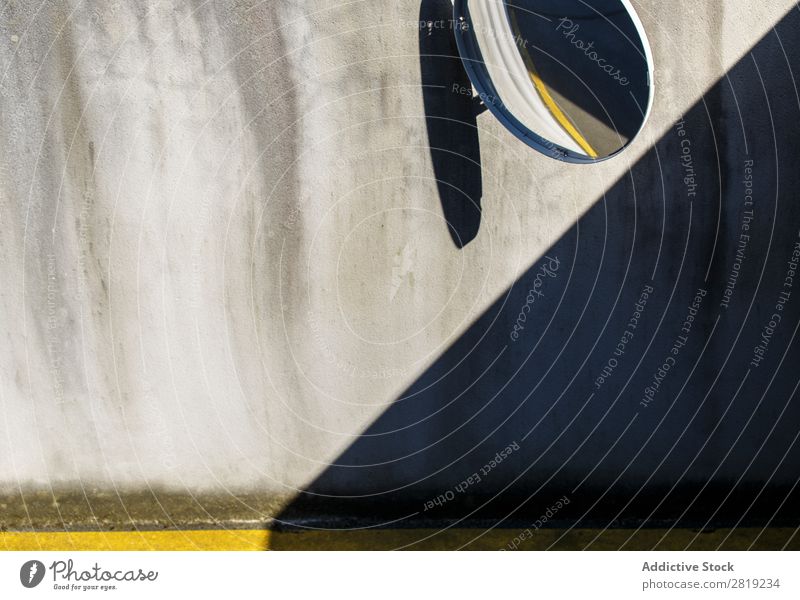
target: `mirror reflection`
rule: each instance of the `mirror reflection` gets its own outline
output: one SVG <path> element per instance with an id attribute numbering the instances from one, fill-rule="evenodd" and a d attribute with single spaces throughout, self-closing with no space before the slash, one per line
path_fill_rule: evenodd
<path id="1" fill-rule="evenodd" d="M 642 127 L 651 103 L 651 57 L 641 24 L 628 0 L 455 0 L 456 35 L 461 56 L 474 86 L 492 112 L 518 137 L 533 147 L 554 157 L 579 162 L 590 162 L 609 157 L 624 148 Z"/>

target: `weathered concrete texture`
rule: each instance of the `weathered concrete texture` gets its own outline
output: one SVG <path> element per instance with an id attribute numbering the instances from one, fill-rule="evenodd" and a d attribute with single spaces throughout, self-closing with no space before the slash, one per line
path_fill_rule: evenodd
<path id="1" fill-rule="evenodd" d="M 217 494 L 205 495 L 191 495 L 155 489 L 144 491 L 127 491 L 120 493 L 101 488 L 85 487 L 79 491 L 63 489 L 21 492 L 2 496 L 0 500 L 0 532 L 9 531 L 108 531 L 220 529 L 261 528 L 270 523 L 270 519 L 282 506 L 275 497 L 257 493 L 230 495 Z"/>
<path id="2" fill-rule="evenodd" d="M 787 173 L 796 167 L 798 122 L 791 74 L 771 27 L 797 16 L 791 0 L 706 3 L 635 2 L 654 51 L 656 96 L 653 112 L 643 132 L 619 158 L 593 166 L 567 165 L 535 153 L 509 135 L 487 112 L 477 117 L 479 150 L 464 136 L 481 165 L 461 165 L 466 205 L 482 207 L 462 229 L 447 227 L 466 211 L 437 186 L 437 177 L 459 185 L 431 156 L 420 50 L 420 0 L 335 2 L 330 0 L 34 3 L 9 0 L 0 10 L 0 374 L 0 487 L 47 492 L 51 487 L 145 494 L 151 486 L 177 494 L 253 494 L 282 503 L 315 481 L 322 494 L 398 493 L 413 480 L 415 499 L 440 494 L 534 426 L 544 407 L 556 406 L 532 445 L 505 463 L 512 469 L 474 491 L 489 496 L 541 456 L 544 461 L 520 480 L 529 491 L 585 440 L 577 460 L 556 476 L 573 485 L 590 472 L 599 486 L 634 475 L 630 485 L 671 485 L 685 473 L 683 462 L 656 469 L 670 444 L 647 451 L 645 463 L 631 461 L 690 375 L 700 381 L 665 428 L 673 441 L 688 427 L 691 440 L 711 439 L 719 454 L 699 456 L 703 469 L 692 477 L 735 481 L 775 422 L 788 444 L 792 434 L 784 408 L 796 379 L 780 373 L 756 433 L 735 444 L 749 413 L 737 406 L 735 420 L 723 418 L 765 323 L 784 274 L 793 229 Z M 624 392 L 614 427 L 593 430 L 605 408 L 591 407 L 592 420 L 569 429 L 622 333 L 635 301 L 655 270 L 658 288 L 624 366 L 596 397 L 609 406 L 637 367 L 635 384 Z M 634 414 L 648 379 L 662 363 L 713 260 L 707 312 L 671 385 L 612 453 L 610 449 Z M 758 163 L 758 238 L 729 310 L 716 310 L 735 256 L 741 219 L 743 132 Z M 554 248 L 562 267 L 518 345 L 508 338 L 543 256 Z M 690 111 L 695 166 L 702 174 L 691 226 L 675 122 Z M 554 377 L 490 444 L 481 445 L 510 411 L 487 423 L 491 398 L 507 381 L 518 404 L 551 372 Z M 788 312 L 767 364 L 750 376 L 750 413 L 794 335 L 798 297 Z M 740 349 L 699 420 L 689 421 L 732 345 Z M 325 470 L 342 455 L 346 464 L 388 463 L 377 477 Z M 446 441 L 455 430 L 459 469 L 426 448 Z M 519 281 L 526 291 L 512 297 L 500 321 L 480 320 Z M 359 454 L 358 438 L 385 415 L 374 435 L 401 430 Z M 776 482 L 790 486 L 798 477 L 794 453 L 777 472 Z M 463 411 L 428 418 L 463 392 L 470 399 Z M 730 69 L 750 64 L 732 77 L 735 98 L 714 88 Z M 547 444 L 564 430 L 569 448 L 548 456 Z M 421 14 L 448 16 L 445 2 L 425 2 Z M 436 387 L 458 359 L 472 369 Z M 766 35 L 767 44 L 753 70 L 748 53 Z M 796 66 L 796 41 L 783 37 L 784 50 Z M 491 344 L 474 352 L 462 340 L 485 339 Z M 722 358 L 711 367 L 697 360 L 704 351 Z M 448 74 L 426 73 L 448 89 Z M 722 337 L 710 338 L 717 313 Z M 453 107 L 466 98 L 450 89 Z"/>

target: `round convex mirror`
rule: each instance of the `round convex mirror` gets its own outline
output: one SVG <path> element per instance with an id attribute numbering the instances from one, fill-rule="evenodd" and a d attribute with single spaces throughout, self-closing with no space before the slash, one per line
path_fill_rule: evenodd
<path id="1" fill-rule="evenodd" d="M 628 145 L 645 122 L 652 102 L 652 58 L 642 25 L 628 0 L 454 0 L 455 33 L 460 54 L 472 83 L 486 107 L 517 137 L 532 147 L 550 156 L 572 162 L 593 162 L 610 157 Z"/>

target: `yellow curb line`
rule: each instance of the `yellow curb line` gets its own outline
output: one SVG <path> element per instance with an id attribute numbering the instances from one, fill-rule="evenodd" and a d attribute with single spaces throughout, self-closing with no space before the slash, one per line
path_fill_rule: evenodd
<path id="1" fill-rule="evenodd" d="M 687 548 L 694 550 L 742 550 L 750 548 L 763 550 L 800 549 L 800 538 L 794 528 L 743 528 L 734 530 L 722 529 L 706 533 L 685 529 L 611 529 L 539 530 L 495 529 L 487 532 L 479 529 L 452 529 L 446 530 L 424 529 L 281 532 L 262 530 L 193 530 L 74 532 L 0 532 L 0 549 L 15 551 L 147 550 L 170 551 L 325 550 L 389 550 L 403 548 L 418 550 L 452 550 L 462 548 L 477 550 L 511 549 L 515 545 L 522 550 L 544 550 L 550 548 L 562 550 L 594 549 L 599 550 L 681 550 Z"/>

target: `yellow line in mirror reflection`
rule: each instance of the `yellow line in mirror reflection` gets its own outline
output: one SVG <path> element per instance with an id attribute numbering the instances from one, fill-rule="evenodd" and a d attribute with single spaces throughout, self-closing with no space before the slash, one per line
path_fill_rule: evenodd
<path id="1" fill-rule="evenodd" d="M 592 158 L 597 158 L 598 154 L 589 143 L 581 134 L 561 109 L 552 97 L 546 85 L 536 71 L 532 58 L 528 52 L 520 48 L 520 55 L 528 71 L 531 79 L 537 92 L 549 111 L 559 124 L 576 143 Z M 516 14 L 513 10 L 509 11 L 511 30 L 515 35 L 515 39 L 522 39 L 522 35 L 517 20 Z"/>
<path id="2" fill-rule="evenodd" d="M 796 528 L 726 528 L 701 532 L 690 529 L 571 529 L 540 529 L 533 535 L 522 535 L 519 529 L 450 529 L 446 530 L 420 529 L 280 532 L 265 530 L 197 530 L 42 532 L 0 532 L 0 550 L 21 551 L 122 551 L 143 550 L 171 551 L 316 550 L 390 550 L 400 548 L 416 550 L 452 550 L 459 549 L 482 550 L 516 549 L 523 550 L 581 550 L 587 548 L 597 550 L 680 550 L 688 548 L 695 550 L 781 550 L 800 550 L 800 537 Z"/>

